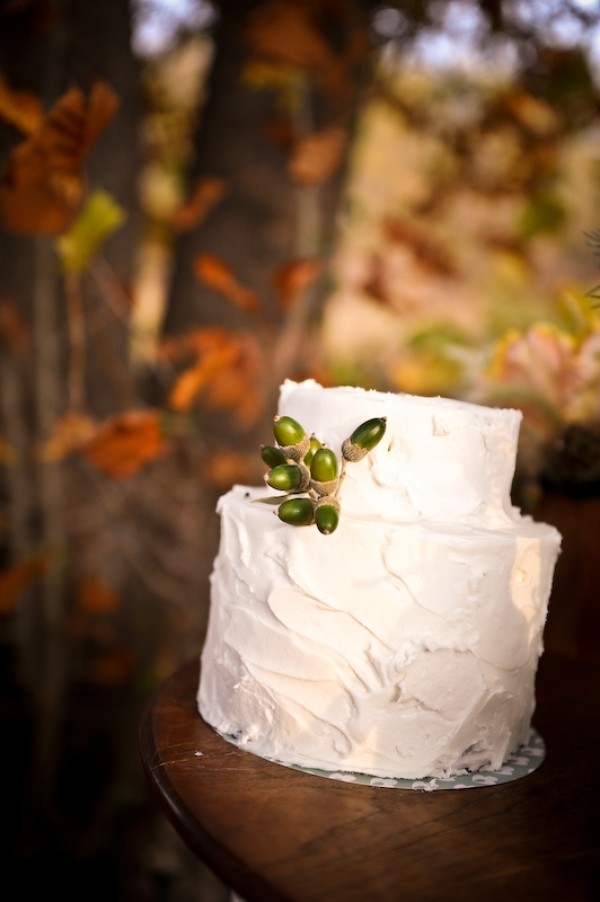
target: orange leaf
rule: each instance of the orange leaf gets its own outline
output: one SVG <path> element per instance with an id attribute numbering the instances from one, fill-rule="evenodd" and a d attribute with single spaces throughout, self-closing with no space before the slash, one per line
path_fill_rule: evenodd
<path id="1" fill-rule="evenodd" d="M 76 411 L 67 411 L 60 419 L 55 422 L 52 434 L 49 439 L 41 445 L 41 459 L 49 462 L 62 460 L 74 452 L 79 450 L 82 444 L 96 434 L 96 425 L 91 418 Z"/>
<path id="2" fill-rule="evenodd" d="M 221 491 L 225 491 L 235 483 L 244 484 L 249 484 L 257 478 L 255 456 L 250 460 L 248 456 L 228 448 L 222 448 L 203 458 L 202 475 L 208 482 Z"/>
<path id="3" fill-rule="evenodd" d="M 29 331 L 27 326 L 24 321 L 22 316 L 15 303 L 9 299 L 0 299 L 0 339 L 15 357 L 23 356 L 27 351 L 29 347 Z"/>
<path id="4" fill-rule="evenodd" d="M 246 41 L 250 49 L 256 56 L 289 66 L 293 66 L 315 73 L 328 92 L 342 102 L 348 97 L 348 83 L 344 60 L 334 52 L 325 39 L 317 23 L 318 9 L 313 17 L 309 4 L 284 0 L 273 0 L 262 5 L 248 17 L 246 29 Z"/>
<path id="5" fill-rule="evenodd" d="M 49 563 L 46 555 L 40 555 L 15 563 L 0 574 L 0 615 L 6 616 L 14 612 L 22 594 L 48 570 Z"/>
<path id="6" fill-rule="evenodd" d="M 442 276 L 452 276 L 455 272 L 455 268 L 445 248 L 412 223 L 398 219 L 387 218 L 383 220 L 382 229 L 384 237 L 393 243 L 409 248 L 417 262 L 422 265 L 425 269 Z"/>
<path id="7" fill-rule="evenodd" d="M 184 371 L 177 379 L 170 393 L 168 400 L 168 405 L 172 410 L 182 413 L 189 411 L 211 375 L 213 370 L 212 361 L 208 362 L 201 360 L 194 365 Z"/>
<path id="8" fill-rule="evenodd" d="M 261 380 L 262 372 L 262 358 L 256 339 L 247 333 L 237 334 L 224 329 L 208 328 L 188 333 L 178 339 L 172 339 L 163 346 L 162 352 L 169 360 L 176 361 L 192 354 L 195 358 L 193 364 L 183 371 L 174 385 L 168 400 L 169 406 L 182 413 L 202 396 L 209 409 L 231 409 L 243 425 L 250 425 L 256 422 L 261 413 L 263 404 Z"/>
<path id="9" fill-rule="evenodd" d="M 9 441 L 4 436 L 0 435 L 0 464 L 5 465 L 13 465 L 16 463 L 17 457 L 15 450 Z"/>
<path id="10" fill-rule="evenodd" d="M 362 35 L 362 42 L 358 41 L 356 31 L 350 32 L 340 53 L 335 52 L 325 39 L 319 21 L 321 5 L 283 0 L 273 0 L 262 5 L 249 17 L 246 29 L 246 42 L 256 56 L 286 66 L 293 66 L 313 73 L 324 89 L 339 103 L 346 104 L 349 93 L 348 66 L 357 62 L 356 55 L 360 46 L 366 54 L 368 43 L 364 39 L 364 29 L 357 29 Z M 342 31 L 334 26 L 339 35 Z"/>
<path id="11" fill-rule="evenodd" d="M 226 263 L 216 256 L 208 254 L 201 254 L 196 257 L 194 266 L 197 277 L 209 287 L 218 292 L 229 300 L 237 307 L 244 311 L 253 313 L 258 311 L 261 305 L 259 296 L 241 284 L 236 278 Z"/>
<path id="12" fill-rule="evenodd" d="M 210 381 L 205 391 L 206 405 L 211 409 L 228 409 L 232 411 L 243 428 L 248 428 L 256 423 L 262 414 L 264 406 L 264 391 L 262 380 L 264 362 L 260 347 L 255 337 L 251 333 L 241 332 L 236 334 L 224 332 L 224 338 L 233 348 L 234 352 L 227 366 L 221 369 L 217 376 Z"/>
<path id="13" fill-rule="evenodd" d="M 251 381 L 251 368 L 243 358 L 238 360 L 237 364 L 220 373 L 218 377 L 212 380 L 207 387 L 206 396 L 206 405 L 211 409 L 229 409 L 233 411 L 240 425 L 244 428 L 248 428 L 255 424 L 261 416 L 264 406 L 264 400 L 261 387 Z"/>
<path id="14" fill-rule="evenodd" d="M 99 578 L 94 576 L 86 576 L 78 583 L 75 600 L 77 609 L 82 613 L 98 615 L 111 614 L 117 612 L 121 606 L 120 598 L 114 590 Z"/>
<path id="15" fill-rule="evenodd" d="M 185 412 L 190 408 L 202 390 L 221 372 L 233 363 L 237 357 L 237 349 L 235 341 L 227 341 L 221 333 L 216 333 L 214 342 L 205 347 L 192 366 L 184 371 L 177 380 L 170 394 L 168 403 L 171 408 L 179 412 Z"/>
<path id="16" fill-rule="evenodd" d="M 327 181 L 341 165 L 347 143 L 347 135 L 345 129 L 335 126 L 319 131 L 298 142 L 292 154 L 289 165 L 291 177 L 297 184 L 308 185 L 318 185 Z"/>
<path id="17" fill-rule="evenodd" d="M 24 134 L 29 135 L 36 131 L 41 125 L 43 117 L 43 109 L 39 100 L 32 92 L 12 90 L 2 75 L 0 73 L 0 117 L 14 126 Z"/>
<path id="18" fill-rule="evenodd" d="M 270 119 L 265 123 L 264 132 L 266 140 L 287 153 L 293 145 L 295 138 L 293 126 L 288 117 L 276 117 Z"/>
<path id="19" fill-rule="evenodd" d="M 75 217 L 84 192 L 81 168 L 91 148 L 116 111 L 118 103 L 116 94 L 104 82 L 99 82 L 92 88 L 88 102 L 77 87 L 70 88 L 59 100 L 43 121 L 41 127 L 13 151 L 8 160 L 0 185 L 0 214 L 7 229 L 22 234 L 59 234 L 67 229 Z"/>
<path id="20" fill-rule="evenodd" d="M 92 86 L 87 108 L 81 95 L 82 103 L 84 107 L 80 115 L 82 119 L 82 139 L 79 148 L 74 148 L 75 156 L 81 166 L 96 142 L 110 121 L 114 118 L 119 106 L 119 97 L 107 83 L 101 80 L 96 80 Z M 73 124 L 73 117 L 70 122 Z"/>
<path id="21" fill-rule="evenodd" d="M 276 271 L 274 279 L 279 309 L 283 311 L 290 309 L 301 294 L 312 284 L 322 271 L 323 263 L 319 260 L 307 258 L 301 258 L 290 261 L 282 266 Z"/>
<path id="22" fill-rule="evenodd" d="M 190 357 L 210 352 L 214 346 L 224 342 L 224 336 L 229 334 L 224 330 L 217 327 L 207 327 L 187 331 L 180 335 L 164 339 L 159 349 L 159 357 L 174 363 Z"/>
<path id="23" fill-rule="evenodd" d="M 104 651 L 90 663 L 91 676 L 97 683 L 116 686 L 122 685 L 130 680 L 135 670 L 135 658 L 133 652 L 129 649 L 116 649 Z"/>
<path id="24" fill-rule="evenodd" d="M 170 447 L 163 437 L 161 430 L 160 413 L 152 411 L 129 411 L 115 416 L 108 420 L 86 441 L 80 447 L 81 453 L 100 471 L 115 479 L 124 479 L 134 475 L 149 462 L 166 453 Z"/>
<path id="25" fill-rule="evenodd" d="M 274 0 L 263 4 L 249 16 L 246 29 L 246 41 L 255 54 L 301 68 L 315 70 L 326 68 L 331 62 L 332 52 L 310 16 L 310 11 L 305 4 L 286 0 Z"/>
<path id="26" fill-rule="evenodd" d="M 384 259 L 378 251 L 373 251 L 370 256 L 365 276 L 360 285 L 362 291 L 373 301 L 383 306 L 392 306 L 392 299 L 394 303 L 394 307 L 398 306 L 403 310 L 408 310 L 412 306 L 405 299 L 398 297 L 398 293 L 392 291 L 386 271 Z"/>
<path id="27" fill-rule="evenodd" d="M 226 180 L 215 177 L 206 177 L 198 181 L 187 203 L 178 209 L 172 216 L 172 223 L 174 228 L 179 231 L 185 231 L 191 229 L 204 221 L 212 210 L 222 199 L 226 191 Z"/>
<path id="28" fill-rule="evenodd" d="M 505 108 L 522 124 L 536 135 L 544 136 L 557 132 L 560 125 L 560 120 L 556 111 L 546 103 L 526 91 L 517 88 L 509 92 L 503 99 Z"/>

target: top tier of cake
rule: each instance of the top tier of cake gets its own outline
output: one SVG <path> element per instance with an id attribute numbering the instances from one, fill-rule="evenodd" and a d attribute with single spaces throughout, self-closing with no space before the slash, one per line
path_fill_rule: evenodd
<path id="1" fill-rule="evenodd" d="M 510 493 L 515 467 L 521 412 L 513 409 L 491 408 L 443 398 L 428 398 L 349 387 L 324 388 L 311 379 L 298 383 L 288 380 L 281 386 L 278 413 L 295 418 L 309 434 L 313 434 L 340 455 L 342 442 L 363 422 L 374 417 L 387 417 L 385 438 L 363 460 L 348 464 L 340 493 L 344 516 L 375 517 L 394 522 L 425 520 L 474 522 L 492 528 L 520 516 L 511 504 Z"/>

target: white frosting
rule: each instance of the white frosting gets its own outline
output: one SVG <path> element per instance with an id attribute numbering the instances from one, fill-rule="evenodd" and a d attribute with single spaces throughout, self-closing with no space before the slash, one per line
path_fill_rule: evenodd
<path id="1" fill-rule="evenodd" d="M 527 737 L 535 702 L 534 685 L 554 567 L 561 540 L 555 528 L 534 522 L 510 504 L 510 487 L 515 463 L 520 413 L 441 399 L 429 399 L 348 388 L 324 389 L 312 381 L 282 385 L 278 412 L 294 417 L 334 450 L 364 419 L 387 416 L 386 437 L 362 462 L 348 464 L 341 490 L 341 518 L 336 532 L 325 537 L 314 527 L 294 527 L 280 522 L 273 507 L 260 502 L 266 490 L 236 486 L 219 500 L 221 542 L 211 578 L 211 606 L 198 695 L 199 710 L 206 721 L 249 751 L 284 763 L 402 778 L 440 776 L 486 765 L 497 767 Z"/>

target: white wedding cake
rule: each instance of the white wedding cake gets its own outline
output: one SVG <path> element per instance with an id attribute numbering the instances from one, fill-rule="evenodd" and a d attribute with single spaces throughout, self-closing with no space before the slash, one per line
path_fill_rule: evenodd
<path id="1" fill-rule="evenodd" d="M 311 380 L 282 384 L 277 417 L 290 418 L 339 457 L 343 470 L 334 495 L 339 502 L 337 525 L 326 535 L 315 525 L 292 525 L 280 518 L 276 504 L 287 496 L 280 488 L 235 486 L 218 501 L 222 536 L 211 579 L 211 604 L 198 693 L 199 712 L 208 724 L 245 750 L 284 764 L 397 778 L 443 777 L 487 766 L 498 768 L 528 737 L 535 704 L 535 680 L 553 574 L 562 538 L 554 528 L 523 515 L 510 501 L 521 415 L 517 410 L 489 408 L 442 398 L 427 398 L 344 387 L 326 388 Z M 374 419 L 385 425 L 382 437 L 360 460 L 344 460 L 342 445 L 362 424 Z"/>

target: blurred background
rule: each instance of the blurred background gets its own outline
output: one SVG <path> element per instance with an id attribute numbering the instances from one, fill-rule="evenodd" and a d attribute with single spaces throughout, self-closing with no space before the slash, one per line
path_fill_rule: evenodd
<path id="1" fill-rule="evenodd" d="M 217 497 L 235 482 L 260 483 L 263 467 L 258 446 L 270 440 L 279 387 L 284 377 L 448 397 L 522 409 L 524 416 L 514 487 L 514 503 L 564 532 L 545 644 L 552 653 L 597 656 L 599 579 L 594 564 L 600 525 L 600 2 L 596 0 L 412 0 L 393 4 L 347 0 L 210 3 L 199 0 L 1 0 L 0 9 L 0 695 L 3 779 L 1 888 L 9 892 L 56 888 L 63 898 L 216 901 L 228 891 L 186 850 L 150 799 L 136 751 L 139 719 L 155 687 L 201 650 L 208 608 L 208 577 L 218 542 Z"/>

